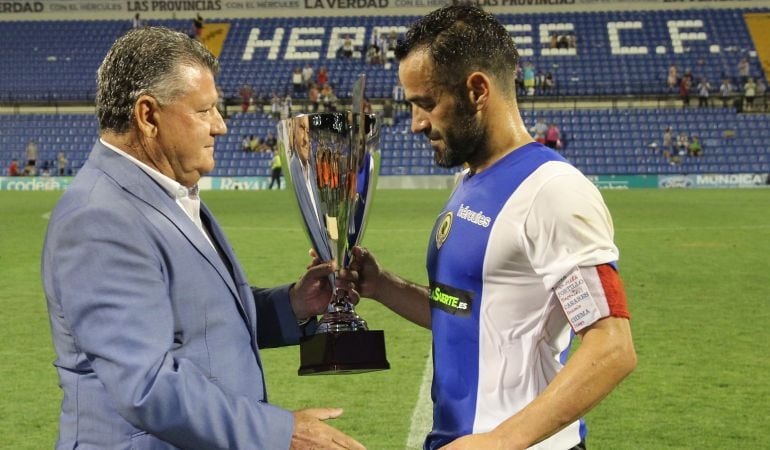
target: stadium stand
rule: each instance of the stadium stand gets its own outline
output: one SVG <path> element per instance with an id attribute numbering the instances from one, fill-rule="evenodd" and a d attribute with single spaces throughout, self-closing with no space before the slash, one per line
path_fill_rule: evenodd
<path id="1" fill-rule="evenodd" d="M 665 84 L 668 67 L 676 63 L 681 73 L 690 68 L 696 79 L 707 77 L 712 83 L 712 100 L 721 78 L 729 78 L 741 86 L 736 67 L 741 57 L 749 58 L 751 75 L 767 82 L 743 14 L 761 10 L 727 9 L 681 10 L 500 15 L 517 42 L 524 61 L 555 75 L 557 88 L 536 97 L 584 99 L 611 96 L 630 98 L 675 98 L 678 92 Z M 770 173 L 770 119 L 767 113 L 745 114 L 733 107 L 593 109 L 546 109 L 523 106 L 523 116 L 529 127 L 540 117 L 559 125 L 565 145 L 561 152 L 587 175 L 626 175 L 684 173 Z M 396 65 L 367 65 L 362 58 L 344 59 L 336 52 L 345 36 L 351 37 L 359 53 L 382 33 L 402 33 L 416 16 L 383 16 L 379 17 L 305 17 L 226 20 L 231 25 L 219 58 L 223 67 L 217 82 L 234 105 L 241 85 L 250 84 L 261 98 L 291 91 L 291 70 L 309 63 L 316 69 L 325 65 L 339 97 L 347 97 L 356 74 L 367 73 L 367 94 L 373 99 L 388 98 L 397 79 Z M 0 38 L 6 44 L 0 58 L 0 105 L 39 104 L 93 104 L 96 69 L 113 40 L 130 28 L 127 21 L 93 20 L 85 21 L 0 21 Z M 82 165 L 98 132 L 93 114 L 0 114 L 0 162 L 5 170 L 12 158 L 22 160 L 27 142 L 34 138 L 40 147 L 40 161 L 55 161 L 58 152 L 64 151 L 74 171 Z M 231 114 L 228 120 L 229 134 L 218 141 L 216 176 L 270 176 L 270 155 L 239 150 L 242 135 L 264 136 L 275 129 L 275 121 L 262 111 Z M 402 112 L 396 115 L 396 126 L 382 131 L 383 175 L 448 175 L 454 171 L 434 167 L 431 150 L 423 137 L 409 134 L 407 114 Z M 703 157 L 684 157 L 678 165 L 661 156 L 662 132 L 668 125 L 677 133 L 697 134 L 703 142 Z M 575 33 L 576 48 L 548 48 L 551 34 Z M 157 20 L 152 23 L 186 31 L 190 23 L 180 20 Z M 295 100 L 295 113 L 306 108 L 302 101 Z"/>
<path id="2" fill-rule="evenodd" d="M 667 94 L 675 93 L 665 83 L 667 69 L 674 62 L 682 72 L 690 68 L 697 79 L 704 75 L 716 85 L 724 76 L 737 79 L 736 66 L 741 57 L 748 56 L 753 76 L 764 78 L 744 16 L 750 10 L 736 9 L 687 10 L 500 15 L 517 42 L 524 61 L 532 63 L 537 70 L 555 74 L 556 88 L 544 94 L 561 96 Z M 369 97 L 388 98 L 397 77 L 396 66 L 368 65 L 360 55 L 378 36 L 391 30 L 401 34 L 416 16 L 384 16 L 380 17 L 310 17 L 219 20 L 231 24 L 220 57 L 222 68 L 219 82 L 228 98 L 237 98 L 238 88 L 248 83 L 263 97 L 275 91 L 280 95 L 290 92 L 291 69 L 310 63 L 316 68 L 327 66 L 339 97 L 348 97 L 354 73 L 367 72 L 370 82 Z M 126 21 L 91 21 L 0 22 L 0 38 L 6 45 L 0 59 L 0 101 L 79 101 L 92 99 L 95 86 L 94 73 L 110 44 L 130 26 Z M 550 35 L 574 32 L 577 48 L 549 48 Z M 350 36 L 359 51 L 353 59 L 343 58 L 336 52 L 344 36 Z M 182 30 L 189 28 L 186 20 L 157 20 L 152 23 Z"/>
<path id="3" fill-rule="evenodd" d="M 736 114 L 734 110 L 719 108 L 692 108 L 684 110 L 663 109 L 574 110 L 524 110 L 523 115 L 527 124 L 532 125 L 540 118 L 560 124 L 564 142 L 563 155 L 587 175 L 634 175 L 676 173 L 770 173 L 770 131 L 765 114 Z M 75 171 L 83 164 L 97 135 L 96 119 L 91 114 L 45 114 L 41 115 L 0 115 L 0 143 L 3 167 L 7 167 L 12 157 L 22 161 L 29 138 L 35 137 L 40 150 L 40 162 L 48 160 L 53 168 L 57 153 L 63 150 Z M 270 154 L 240 151 L 240 141 L 245 134 L 263 137 L 275 129 L 275 121 L 267 114 L 235 113 L 228 121 L 229 133 L 217 141 L 217 165 L 212 176 L 270 176 Z M 395 126 L 382 130 L 382 175 L 450 175 L 453 170 L 434 167 L 432 151 L 423 137 L 409 133 L 409 120 L 406 113 L 399 113 Z M 662 131 L 669 126 L 676 132 L 699 135 L 705 149 L 702 157 L 683 157 L 680 164 L 672 164 L 662 156 Z"/>

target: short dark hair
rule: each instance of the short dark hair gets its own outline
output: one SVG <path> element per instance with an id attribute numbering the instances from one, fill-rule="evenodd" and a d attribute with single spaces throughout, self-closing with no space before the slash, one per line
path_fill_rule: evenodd
<path id="1" fill-rule="evenodd" d="M 173 101 L 176 97 L 184 93 L 184 85 L 180 82 L 181 66 L 201 67 L 210 70 L 213 76 L 218 73 L 219 63 L 209 50 L 199 42 L 185 34 L 163 27 L 146 27 L 131 30 L 116 40 L 101 64 L 97 73 L 96 112 L 100 129 L 123 133 L 131 129 L 134 104 L 139 97 L 146 94 L 154 97 L 162 104 Z"/>
<path id="2" fill-rule="evenodd" d="M 515 74 L 520 57 L 510 34 L 496 18 L 475 5 L 447 5 L 428 14 L 413 24 L 406 34 L 405 39 L 399 42 L 395 51 L 396 58 L 400 61 L 415 50 L 427 49 L 432 58 L 435 68 L 433 78 L 437 85 L 459 93 L 464 87 L 467 76 L 474 71 L 480 71 L 491 75 L 501 83 L 508 93 L 515 93 Z"/>

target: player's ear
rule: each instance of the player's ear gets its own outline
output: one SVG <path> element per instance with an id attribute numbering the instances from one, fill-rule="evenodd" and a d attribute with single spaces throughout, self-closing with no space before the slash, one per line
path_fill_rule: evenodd
<path id="1" fill-rule="evenodd" d="M 466 85 L 468 92 L 470 104 L 473 105 L 477 112 L 485 108 L 489 99 L 490 87 L 491 83 L 489 78 L 482 72 L 472 72 L 466 80 Z"/>

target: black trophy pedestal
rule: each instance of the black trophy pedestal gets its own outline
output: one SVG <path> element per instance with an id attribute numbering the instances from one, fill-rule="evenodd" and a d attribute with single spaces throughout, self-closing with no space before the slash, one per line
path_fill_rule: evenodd
<path id="1" fill-rule="evenodd" d="M 300 339 L 300 356 L 301 364 L 298 372 L 300 376 L 305 375 L 340 374 L 360 373 L 381 370 L 385 370 L 390 368 L 385 352 L 384 333 L 380 330 L 373 331 L 367 330 L 352 331 L 320 333 Z"/>

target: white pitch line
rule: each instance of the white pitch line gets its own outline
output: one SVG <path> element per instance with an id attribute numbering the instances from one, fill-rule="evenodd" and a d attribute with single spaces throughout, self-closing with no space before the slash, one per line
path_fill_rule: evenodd
<path id="1" fill-rule="evenodd" d="M 418 450 L 422 449 L 425 438 L 431 429 L 433 418 L 432 416 L 433 412 L 431 396 L 432 374 L 433 370 L 432 357 L 432 351 L 427 357 L 417 401 L 411 417 L 411 424 L 406 446 L 406 450 Z"/>

